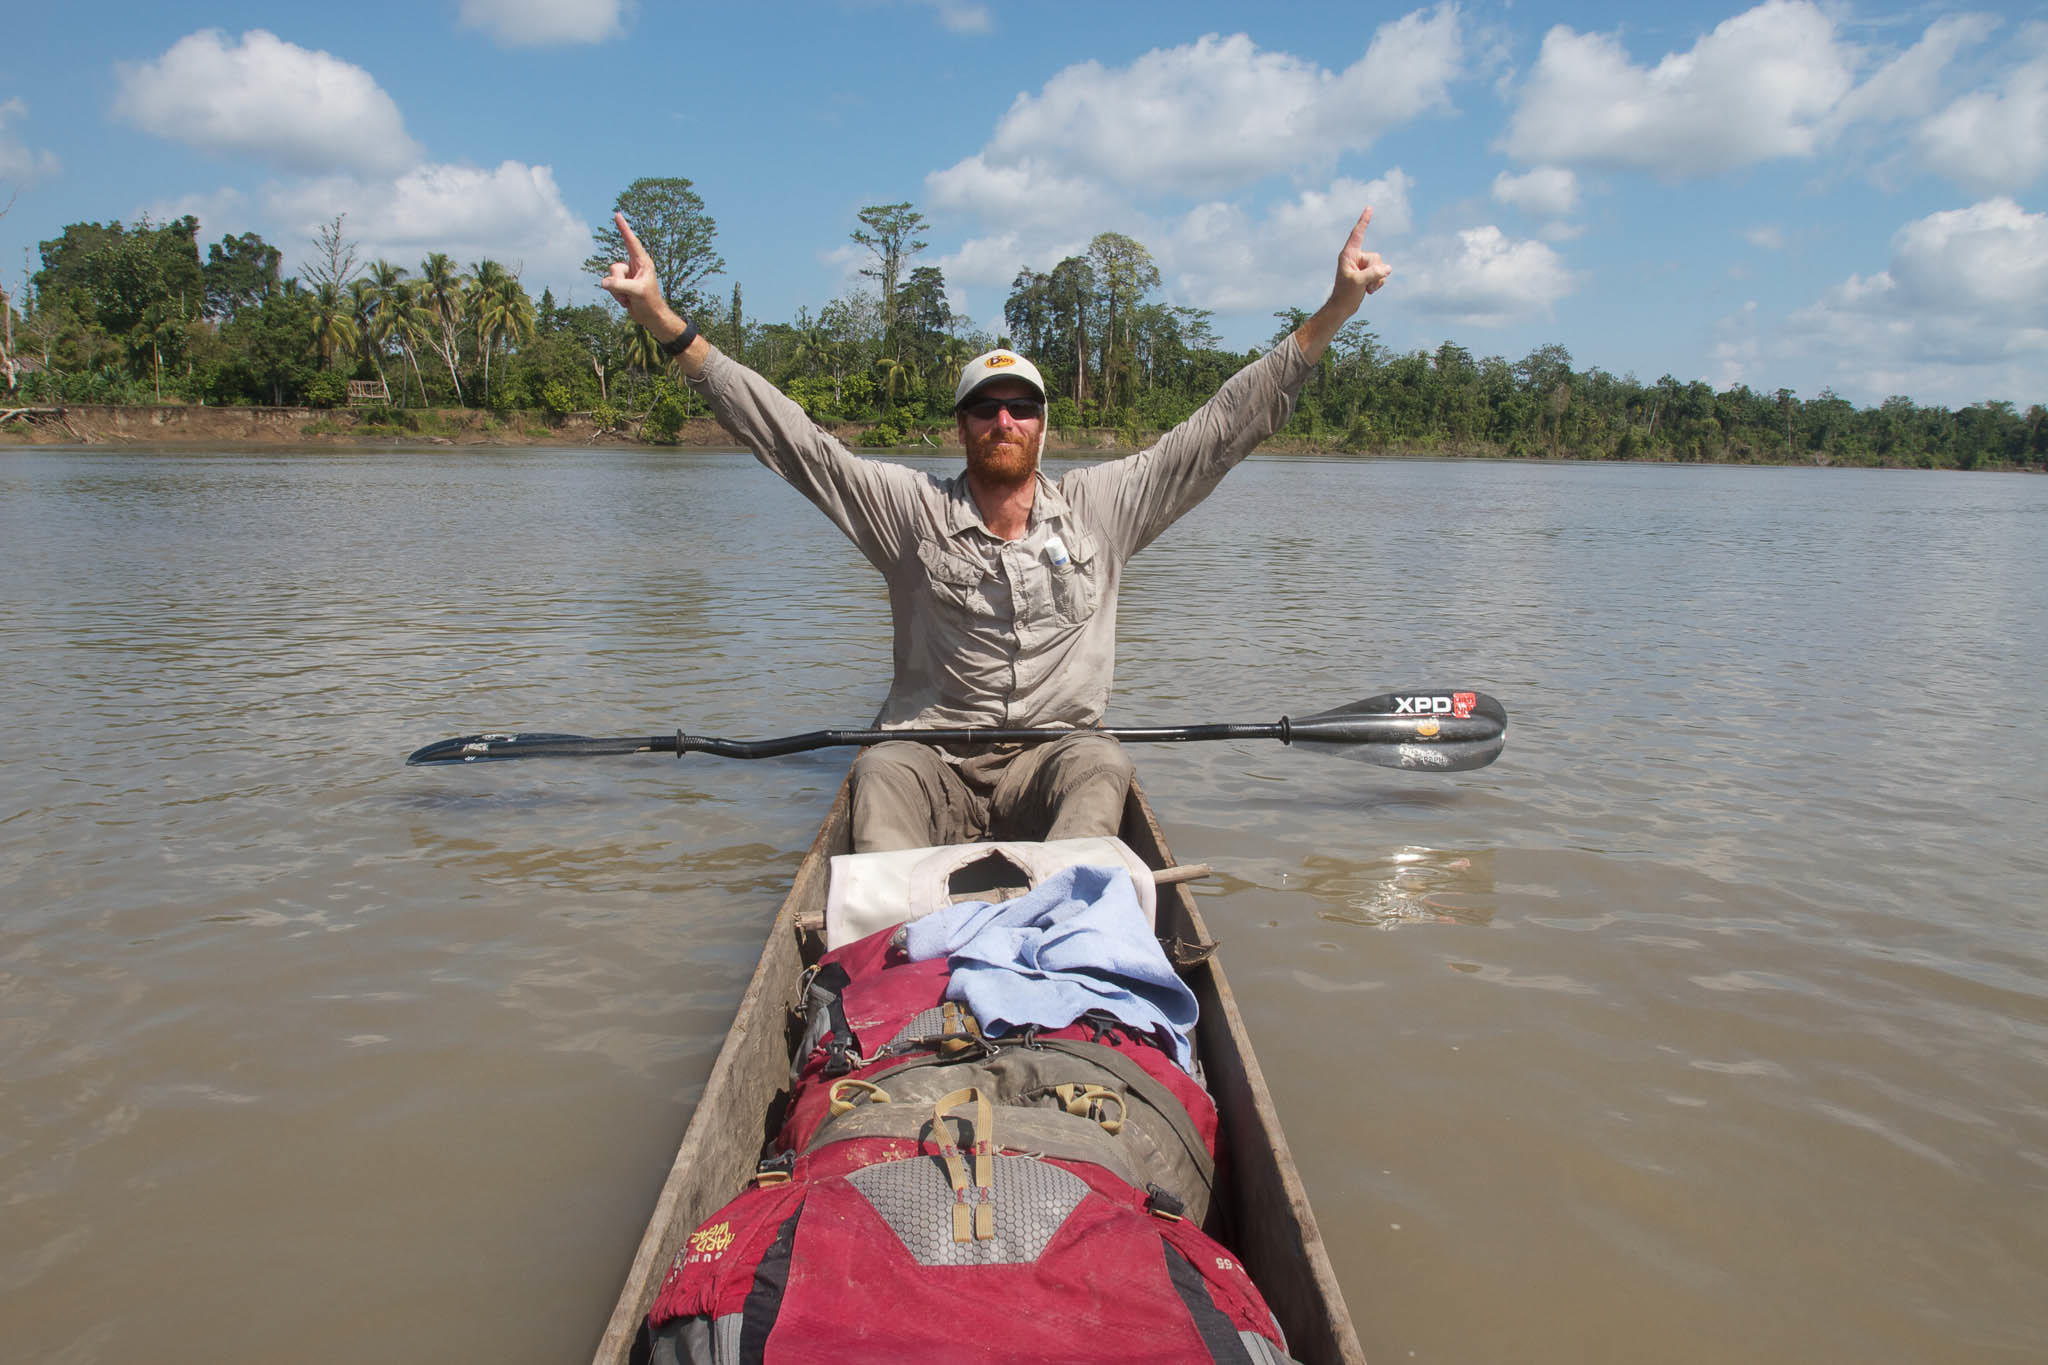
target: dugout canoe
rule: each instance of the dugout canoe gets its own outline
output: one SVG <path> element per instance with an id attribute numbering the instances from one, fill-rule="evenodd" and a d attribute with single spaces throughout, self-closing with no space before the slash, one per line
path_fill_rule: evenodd
<path id="1" fill-rule="evenodd" d="M 843 782 L 782 906 L 658 1198 L 595 1356 L 595 1365 L 628 1365 L 636 1333 L 682 1240 L 743 1188 L 777 1129 L 789 1083 L 791 1056 L 800 1035 L 800 977 L 824 949 L 814 925 L 822 922 L 831 856 L 851 851 L 849 793 Z M 1238 1254 L 1282 1326 L 1292 1357 L 1306 1365 L 1363 1365 L 1364 1357 L 1256 1057 L 1216 952 L 1180 969 L 1201 1007 L 1194 1045 L 1219 1112 L 1219 1163 L 1209 1230 Z M 1213 945 L 1188 886 L 1159 886 L 1157 930 L 1162 938 L 1190 945 Z M 1134 781 L 1119 832 L 1127 844 L 1154 869 L 1174 866 L 1157 819 Z"/>

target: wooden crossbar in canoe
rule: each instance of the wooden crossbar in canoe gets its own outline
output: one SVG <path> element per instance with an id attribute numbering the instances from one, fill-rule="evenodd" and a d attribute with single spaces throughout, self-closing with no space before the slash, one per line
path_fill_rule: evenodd
<path id="1" fill-rule="evenodd" d="M 683 1239 L 745 1186 L 779 1124 L 801 1029 L 801 976 L 824 950 L 819 933 L 832 855 L 851 851 L 849 793 L 843 783 L 786 897 L 665 1181 L 595 1355 L 595 1365 L 628 1365 L 633 1340 Z M 1216 952 L 1179 968 L 1201 1008 L 1194 1049 L 1218 1108 L 1220 1162 L 1207 1230 L 1236 1252 L 1278 1319 L 1292 1356 L 1305 1365 L 1364 1365 L 1364 1356 L 1241 1016 Z M 1213 946 L 1187 883 L 1159 886 L 1157 928 L 1162 939 Z M 1154 869 L 1174 866 L 1161 829 L 1138 784 L 1133 781 L 1119 834 Z"/>

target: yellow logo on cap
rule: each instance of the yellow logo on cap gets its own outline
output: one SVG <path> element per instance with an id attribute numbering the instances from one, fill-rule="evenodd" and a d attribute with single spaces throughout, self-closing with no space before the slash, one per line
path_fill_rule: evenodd
<path id="1" fill-rule="evenodd" d="M 1003 353 L 999 353 L 990 355 L 984 362 L 985 366 L 992 369 L 1008 367 L 1018 362 L 1016 357 Z"/>

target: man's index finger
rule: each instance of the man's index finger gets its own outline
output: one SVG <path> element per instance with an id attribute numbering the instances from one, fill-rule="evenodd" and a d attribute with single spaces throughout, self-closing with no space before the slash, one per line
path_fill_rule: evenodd
<path id="1" fill-rule="evenodd" d="M 624 244 L 630 257 L 648 258 L 648 254 L 639 240 L 622 212 L 615 212 L 615 220 L 620 230 Z"/>
<path id="2" fill-rule="evenodd" d="M 1354 226 L 1346 243 L 1346 252 L 1354 251 L 1361 246 L 1365 232 L 1372 218 L 1373 209 L 1368 205 L 1364 209 Z"/>

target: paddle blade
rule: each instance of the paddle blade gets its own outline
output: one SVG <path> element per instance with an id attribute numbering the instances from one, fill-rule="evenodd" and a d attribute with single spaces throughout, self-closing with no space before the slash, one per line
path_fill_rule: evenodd
<path id="1" fill-rule="evenodd" d="M 676 736 L 593 738 L 569 734 L 524 732 L 472 734 L 439 741 L 417 749 L 405 760 L 408 766 L 502 760 L 532 757 L 586 757 L 651 752 L 675 752 L 679 744 Z"/>
<path id="2" fill-rule="evenodd" d="M 1490 764 L 1503 749 L 1507 717 L 1501 703 L 1486 694 L 1464 691 L 1415 689 L 1385 694 L 1286 723 L 1288 742 L 1386 766 L 1413 770 L 1447 772 L 1472 770 Z"/>

